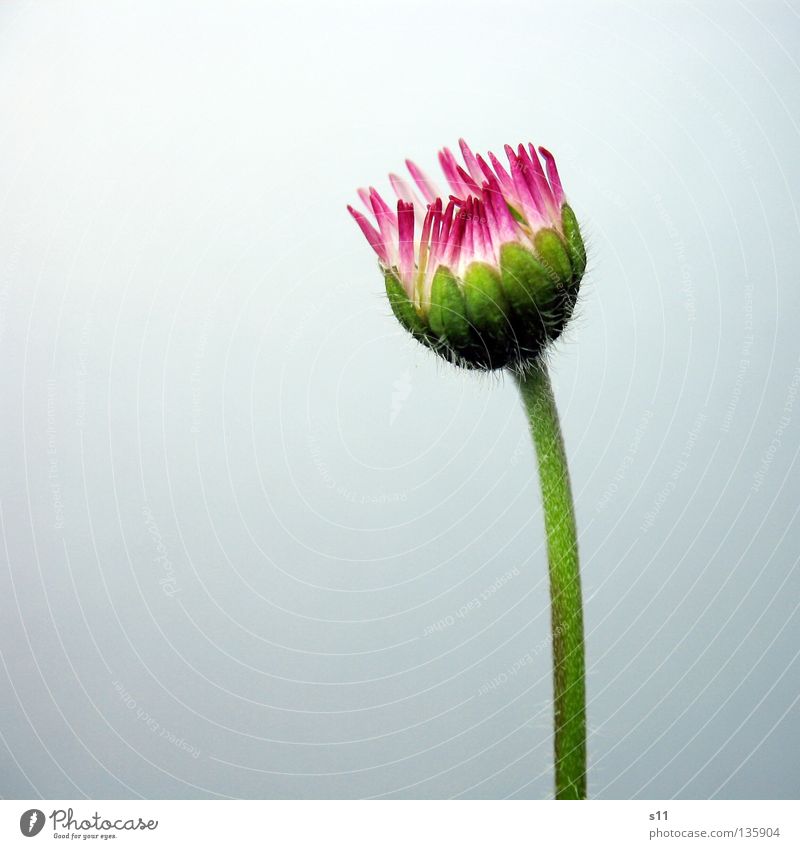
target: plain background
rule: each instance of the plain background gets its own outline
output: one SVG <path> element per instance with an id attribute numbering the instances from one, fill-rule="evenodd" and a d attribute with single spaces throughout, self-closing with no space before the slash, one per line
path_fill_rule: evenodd
<path id="1" fill-rule="evenodd" d="M 799 185 L 800 15 L 792 2 L 332 3 L 138 2 L 5 2 L 0 9 L 0 515 L 4 545 L 0 551 L 0 790 L 5 797 L 547 797 L 551 792 L 551 691 L 545 551 L 534 458 L 511 381 L 459 373 L 414 343 L 392 319 L 372 253 L 344 209 L 361 184 L 384 189 L 407 155 L 434 173 L 436 150 L 465 136 L 479 152 L 530 139 L 555 151 L 567 194 L 587 233 L 591 259 L 578 316 L 550 357 L 577 499 L 587 622 L 591 795 L 604 798 L 797 798 L 800 481 Z"/>

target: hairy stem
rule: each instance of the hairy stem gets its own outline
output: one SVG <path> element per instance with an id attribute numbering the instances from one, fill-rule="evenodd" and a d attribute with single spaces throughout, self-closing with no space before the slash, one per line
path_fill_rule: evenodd
<path id="1" fill-rule="evenodd" d="M 538 458 L 539 476 L 543 502 L 549 566 L 553 659 L 555 749 L 555 799 L 586 799 L 586 735 L 584 635 L 576 524 L 565 450 L 550 378 L 543 362 L 517 379 Z"/>

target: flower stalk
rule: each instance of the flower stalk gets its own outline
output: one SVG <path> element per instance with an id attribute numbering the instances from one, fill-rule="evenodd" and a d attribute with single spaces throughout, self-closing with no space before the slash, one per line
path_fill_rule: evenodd
<path id="1" fill-rule="evenodd" d="M 566 457 L 552 385 L 544 361 L 540 363 L 517 378 L 538 459 L 540 485 L 543 503 L 548 555 L 552 626 L 555 752 L 555 799 L 586 799 L 586 752 L 585 667 L 583 621 L 576 523 Z"/>
<path id="2" fill-rule="evenodd" d="M 585 660 L 576 526 L 565 453 L 553 393 L 545 363 L 547 348 L 561 336 L 573 314 L 588 259 L 576 217 L 566 199 L 554 157 L 545 147 L 505 145 L 506 166 L 490 152 L 484 157 L 474 153 L 463 139 L 459 143 L 462 162 L 446 147 L 439 154 L 439 162 L 449 190 L 443 192 L 410 160 L 405 161 L 413 184 L 394 173 L 389 178 L 397 199 L 394 209 L 373 187 L 357 190 L 363 210 L 347 207 L 378 258 L 392 312 L 403 327 L 419 342 L 454 365 L 469 369 L 490 370 L 507 369 L 517 379 L 537 452 L 547 538 L 552 618 L 555 719 L 555 775 L 557 800 L 586 798 Z"/>

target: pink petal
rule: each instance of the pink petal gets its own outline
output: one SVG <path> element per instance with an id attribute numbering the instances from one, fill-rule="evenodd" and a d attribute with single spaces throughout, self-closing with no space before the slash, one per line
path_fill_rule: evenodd
<path id="1" fill-rule="evenodd" d="M 419 167 L 407 158 L 406 165 L 411 175 L 427 203 L 434 203 L 435 199 L 440 195 L 435 185 Z"/>
<path id="2" fill-rule="evenodd" d="M 378 226 L 390 266 L 396 264 L 397 259 L 395 246 L 397 242 L 397 217 L 374 188 L 370 188 L 370 202 L 377 221 Z"/>
<path id="3" fill-rule="evenodd" d="M 473 205 L 473 247 L 476 258 L 482 259 L 486 259 L 489 252 L 489 245 L 486 240 L 484 232 L 484 228 L 486 219 L 483 204 L 480 199 L 475 198 Z"/>
<path id="4" fill-rule="evenodd" d="M 388 256 L 382 239 L 380 235 L 361 212 L 348 205 L 347 209 L 355 220 L 370 244 L 377 254 L 384 265 L 388 265 Z"/>
<path id="5" fill-rule="evenodd" d="M 459 140 L 459 145 L 467 168 L 473 180 L 476 184 L 482 182 L 482 173 L 477 159 L 463 138 Z"/>
<path id="6" fill-rule="evenodd" d="M 413 204 L 398 200 L 397 207 L 399 243 L 399 271 L 401 279 L 409 296 L 413 296 L 414 248 L 414 209 Z"/>
<path id="7" fill-rule="evenodd" d="M 389 177 L 392 187 L 397 197 L 413 205 L 416 222 L 421 225 L 424 219 L 424 211 L 425 207 L 416 195 L 408 183 L 401 177 L 395 174 L 390 174 Z"/>
<path id="8" fill-rule="evenodd" d="M 533 144 L 528 144 L 529 157 L 526 153 L 526 160 L 530 162 L 533 176 L 543 202 L 542 206 L 540 207 L 545 215 L 551 214 L 555 207 L 555 203 L 550 185 L 546 178 L 539 159 Z M 524 151 L 523 145 L 520 145 L 520 150 Z"/>
<path id="9" fill-rule="evenodd" d="M 466 226 L 466 215 L 463 208 L 455 218 L 453 225 L 448 235 L 447 248 L 444 258 L 444 261 L 454 272 L 459 262 Z"/>
<path id="10" fill-rule="evenodd" d="M 486 209 L 485 204 L 481 201 L 481 217 L 480 221 L 483 245 L 487 258 L 496 262 L 498 258 L 497 251 L 497 247 L 494 243 L 489 225 L 488 213 Z"/>
<path id="11" fill-rule="evenodd" d="M 546 182 L 537 156 L 535 167 L 524 146 L 519 144 L 517 154 L 517 160 L 520 166 L 520 170 L 537 210 L 544 216 L 548 213 L 547 202 L 547 197 L 550 193 L 549 186 Z"/>
<path id="12" fill-rule="evenodd" d="M 396 227 L 397 221 L 395 214 L 391 208 L 377 191 L 372 187 L 370 187 L 369 192 L 370 203 L 376 216 L 382 214 L 388 217 Z"/>
<path id="13" fill-rule="evenodd" d="M 560 209 L 564 202 L 565 197 L 554 157 L 548 150 L 540 146 L 539 151 L 545 160 L 549 181 L 557 207 Z"/>
<path id="14" fill-rule="evenodd" d="M 448 243 L 450 232 L 452 227 L 455 208 L 455 202 L 451 199 L 442 215 L 442 223 L 440 233 L 440 239 L 443 247 Z"/>
<path id="15" fill-rule="evenodd" d="M 462 247 L 464 255 L 468 257 L 474 254 L 474 199 L 470 196 L 466 202 L 463 212 L 464 212 L 465 222 L 464 233 L 462 241 Z"/>
<path id="16" fill-rule="evenodd" d="M 458 174 L 458 165 L 452 153 L 448 148 L 444 148 L 438 155 L 439 161 L 443 171 L 452 190 L 457 196 L 466 196 L 468 193 L 467 188 Z"/>
<path id="17" fill-rule="evenodd" d="M 480 191 L 478 184 L 472 179 L 471 175 L 466 172 L 461 166 L 457 166 L 457 171 L 461 179 L 462 179 L 470 194 L 478 194 Z"/>
<path id="18" fill-rule="evenodd" d="M 436 218 L 436 208 L 433 204 L 428 206 L 426 214 L 423 223 L 420 241 L 420 246 L 428 246 L 430 242 L 435 216 Z M 441 209 L 441 201 L 439 201 L 439 212 Z"/>
<path id="19" fill-rule="evenodd" d="M 443 242 L 442 237 L 443 220 L 442 203 L 441 199 L 437 198 L 435 202 L 431 207 L 433 213 L 431 227 L 431 252 L 430 263 L 433 267 L 437 263 L 441 254 Z"/>
<path id="20" fill-rule="evenodd" d="M 367 211 L 372 212 L 372 206 L 368 190 L 360 187 L 357 191 L 359 198 L 363 204 Z"/>
<path id="21" fill-rule="evenodd" d="M 513 195 L 513 184 L 511 179 L 500 162 L 493 153 L 489 152 L 488 157 L 494 169 L 494 175 L 502 190 L 509 196 Z M 489 175 L 486 176 L 488 180 Z"/>
<path id="22" fill-rule="evenodd" d="M 524 165 L 509 147 L 507 152 L 510 160 L 512 178 L 514 185 L 516 197 L 522 208 L 519 210 L 532 226 L 542 224 L 543 217 L 536 204 L 524 175 Z"/>
<path id="23" fill-rule="evenodd" d="M 506 200 L 496 180 L 496 178 L 484 184 L 482 193 L 487 210 L 487 217 L 493 239 L 500 243 L 516 240 L 517 236 L 517 226 L 508 209 Z"/>
<path id="24" fill-rule="evenodd" d="M 479 155 L 476 157 L 483 175 L 483 178 L 489 180 L 493 179 L 496 180 L 497 178 L 495 173 L 485 160 Z"/>
<path id="25" fill-rule="evenodd" d="M 423 222 L 420 240 L 419 255 L 419 273 L 423 275 L 426 273 L 429 256 L 431 252 L 431 235 L 436 215 L 436 210 L 434 205 L 428 205 L 426 214 Z"/>

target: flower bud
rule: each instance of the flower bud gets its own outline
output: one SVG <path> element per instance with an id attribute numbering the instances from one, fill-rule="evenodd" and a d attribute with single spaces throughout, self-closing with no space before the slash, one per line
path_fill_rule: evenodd
<path id="1" fill-rule="evenodd" d="M 439 191 L 414 163 L 406 162 L 416 190 L 400 177 L 389 175 L 398 199 L 395 212 L 373 188 L 358 192 L 374 223 L 362 212 L 348 208 L 380 259 L 392 312 L 406 330 L 441 356 L 463 367 L 489 369 L 509 367 L 525 371 L 539 358 L 547 344 L 559 337 L 572 314 L 586 264 L 586 252 L 573 210 L 566 204 L 554 158 L 543 148 L 506 146 L 509 170 L 490 152 L 487 160 L 474 154 L 462 139 L 463 167 L 447 148 L 438 157 L 451 192 L 446 204 Z"/>

